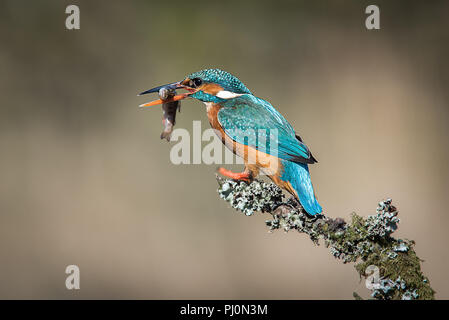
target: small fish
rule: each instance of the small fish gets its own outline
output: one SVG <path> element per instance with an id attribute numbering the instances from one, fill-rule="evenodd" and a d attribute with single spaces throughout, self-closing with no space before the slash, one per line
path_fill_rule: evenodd
<path id="1" fill-rule="evenodd" d="M 175 124 L 176 113 L 179 108 L 180 111 L 180 101 L 174 101 L 172 102 L 162 103 L 163 117 L 163 121 L 164 129 L 161 135 L 161 139 L 165 139 L 170 142 L 173 127 Z M 171 88 L 170 86 L 166 86 L 161 88 L 158 93 L 161 100 L 167 100 L 172 97 L 176 95 L 175 89 Z"/>

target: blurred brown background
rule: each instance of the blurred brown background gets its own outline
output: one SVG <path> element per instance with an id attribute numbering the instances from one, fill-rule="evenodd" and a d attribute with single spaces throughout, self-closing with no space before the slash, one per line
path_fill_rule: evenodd
<path id="1" fill-rule="evenodd" d="M 378 200 L 391 197 L 400 210 L 401 224 L 396 236 L 417 240 L 416 253 L 424 260 L 423 268 L 439 298 L 449 298 L 448 212 L 446 208 L 449 188 L 448 148 L 449 2 L 375 1 L 381 11 L 381 31 L 368 31 L 365 27 L 365 8 L 371 1 L 320 1 L 228 2 L 214 5 L 208 2 L 94 1 L 0 1 L 0 162 L 0 298 L 199 298 L 352 299 L 352 291 L 367 294 L 353 267 L 335 260 L 324 246 L 316 247 L 305 236 L 294 233 L 267 233 L 264 214 L 247 217 L 234 211 L 216 195 L 215 165 L 172 165 L 169 160 L 170 144 L 158 138 L 162 129 L 160 108 L 140 110 L 136 107 L 151 97 L 135 97 L 138 92 L 163 83 L 181 80 L 187 73 L 215 66 L 236 74 L 256 95 L 270 101 L 290 121 L 310 147 L 319 162 L 310 168 L 319 201 L 329 215 L 347 218 L 353 210 L 363 215 L 374 214 Z M 208 128 L 204 105 L 192 100 L 184 102 L 176 127 L 192 129 L 192 120 L 201 120 L 204 128 Z M 71 292 L 65 288 L 65 266 L 76 263 L 81 269 L 81 290 Z M 71 3 L 81 6 L 81 30 L 65 30 L 65 7 Z"/>

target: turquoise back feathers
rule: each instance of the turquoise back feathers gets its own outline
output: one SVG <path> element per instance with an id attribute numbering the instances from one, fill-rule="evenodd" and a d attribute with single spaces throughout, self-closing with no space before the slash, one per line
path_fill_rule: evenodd
<path id="1" fill-rule="evenodd" d="M 264 100 L 248 94 L 232 99 L 228 100 L 220 104 L 223 106 L 218 113 L 218 119 L 226 134 L 239 143 L 253 147 L 260 151 L 280 158 L 284 160 L 300 163 L 312 163 L 317 162 L 306 145 L 298 139 L 293 128 L 286 120 L 271 104 Z"/>

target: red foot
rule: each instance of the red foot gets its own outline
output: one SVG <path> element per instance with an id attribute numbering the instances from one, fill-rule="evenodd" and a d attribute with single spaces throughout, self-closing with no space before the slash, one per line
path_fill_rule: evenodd
<path id="1" fill-rule="evenodd" d="M 235 180 L 242 180 L 248 182 L 250 182 L 251 174 L 248 172 L 246 172 L 236 173 L 221 167 L 218 169 L 218 173 L 219 173 L 224 176 Z"/>

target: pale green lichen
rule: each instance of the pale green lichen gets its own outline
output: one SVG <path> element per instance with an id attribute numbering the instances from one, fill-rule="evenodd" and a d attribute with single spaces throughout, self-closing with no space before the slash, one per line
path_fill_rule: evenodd
<path id="1" fill-rule="evenodd" d="M 233 208 L 242 212 L 246 215 L 251 215 L 257 211 L 270 213 L 273 219 L 265 220 L 269 230 L 282 229 L 286 232 L 294 229 L 299 232 L 307 234 L 314 243 L 318 244 L 319 239 L 323 239 L 325 246 L 329 248 L 332 255 L 345 263 L 354 262 L 360 277 L 366 277 L 365 271 L 367 267 L 373 265 L 379 268 L 380 280 L 372 289 L 372 299 L 401 299 L 405 300 L 420 299 L 434 299 L 434 292 L 428 281 L 421 272 L 420 260 L 413 249 L 414 242 L 406 239 L 396 239 L 390 235 L 397 229 L 399 221 L 398 212 L 392 204 L 391 199 L 379 202 L 376 213 L 365 218 L 353 213 L 349 224 L 340 218 L 333 219 L 321 214 L 313 217 L 309 216 L 295 199 L 291 197 L 286 201 L 280 188 L 273 184 L 255 180 L 249 184 L 244 182 L 224 179 L 217 176 L 219 187 L 218 192 L 221 198 L 229 202 Z M 362 299 L 359 295 L 354 293 L 355 299 Z"/>
<path id="2" fill-rule="evenodd" d="M 224 180 L 218 177 L 217 178 L 221 183 L 219 190 L 220 197 L 230 203 L 232 207 L 241 211 L 248 216 L 258 211 L 263 212 L 271 211 L 274 205 L 282 201 L 283 195 L 279 187 L 275 185 L 262 182 L 254 181 L 250 184 L 237 182 L 232 180 Z"/>

